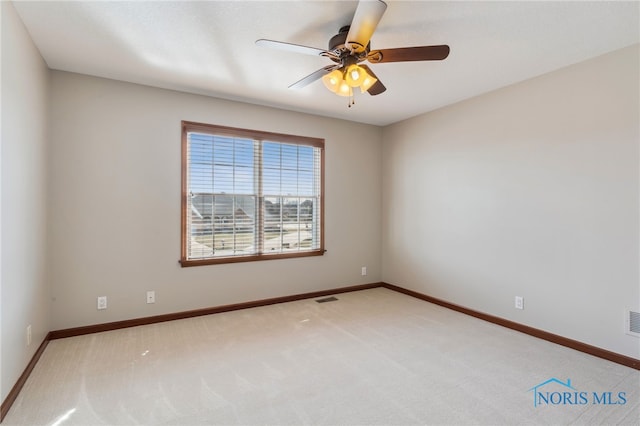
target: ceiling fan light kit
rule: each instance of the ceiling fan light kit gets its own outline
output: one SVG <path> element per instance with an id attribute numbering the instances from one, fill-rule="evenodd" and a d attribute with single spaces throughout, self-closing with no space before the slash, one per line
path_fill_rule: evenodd
<path id="1" fill-rule="evenodd" d="M 366 92 L 377 80 L 376 78 L 368 74 L 364 68 L 354 63 L 345 70 L 341 69 L 336 69 L 327 74 L 322 77 L 322 81 L 329 90 L 342 96 L 344 92 L 343 88 L 348 87 L 353 88 L 360 87 L 362 93 Z"/>
<path id="2" fill-rule="evenodd" d="M 349 107 L 355 103 L 353 97 L 353 89 L 359 87 L 361 93 L 365 93 L 377 82 L 376 78 L 368 74 L 364 68 L 356 64 L 352 64 L 347 68 L 336 69 L 323 76 L 322 80 L 326 88 L 332 92 L 340 96 L 349 97 Z"/>
<path id="3" fill-rule="evenodd" d="M 351 25 L 340 28 L 339 33 L 330 38 L 328 50 L 265 39 L 256 40 L 256 45 L 294 52 L 326 57 L 333 61 L 335 65 L 325 66 L 288 87 L 298 89 L 306 86 L 317 80 L 321 79 L 328 90 L 340 96 L 348 96 L 350 100 L 349 107 L 353 104 L 353 89 L 359 87 L 362 94 L 366 92 L 373 96 L 382 93 L 387 89 L 368 66 L 359 64 L 366 60 L 373 63 L 444 60 L 449 54 L 450 50 L 448 45 L 408 47 L 391 49 L 370 50 L 370 40 L 387 7 L 386 3 L 380 0 L 360 0 L 356 9 Z"/>

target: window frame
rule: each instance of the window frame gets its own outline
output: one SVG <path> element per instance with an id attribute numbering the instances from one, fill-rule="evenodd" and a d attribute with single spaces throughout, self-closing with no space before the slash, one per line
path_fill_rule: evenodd
<path id="1" fill-rule="evenodd" d="M 324 182 L 325 154 L 324 150 L 325 140 L 321 138 L 308 137 L 231 127 L 187 121 L 181 121 L 181 128 L 181 250 L 180 263 L 182 267 L 268 260 L 317 256 L 325 254 L 324 237 Z M 244 255 L 237 255 L 199 259 L 188 259 L 188 246 L 191 235 L 189 231 L 188 208 L 188 198 L 189 194 L 188 181 L 189 162 L 188 155 L 188 132 L 203 133 L 207 134 L 243 138 L 250 138 L 261 142 L 265 141 L 310 146 L 320 149 L 320 183 L 319 230 L 320 246 L 316 249 L 295 252 L 277 253 L 259 253 Z M 264 194 L 256 194 L 260 199 L 258 204 L 264 208 Z"/>

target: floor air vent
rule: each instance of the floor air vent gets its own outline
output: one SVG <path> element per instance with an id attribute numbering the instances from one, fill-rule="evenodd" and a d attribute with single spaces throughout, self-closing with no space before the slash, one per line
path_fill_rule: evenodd
<path id="1" fill-rule="evenodd" d="M 633 336 L 640 337 L 640 312 L 635 312 L 631 310 L 626 310 L 626 333 Z"/>
<path id="2" fill-rule="evenodd" d="M 338 299 L 335 297 L 326 297 L 328 298 L 318 299 L 316 301 L 317 303 L 321 303 L 337 301 Z"/>

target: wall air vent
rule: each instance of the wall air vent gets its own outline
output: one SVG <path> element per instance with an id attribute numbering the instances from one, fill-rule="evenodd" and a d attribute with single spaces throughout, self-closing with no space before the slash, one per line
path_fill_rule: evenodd
<path id="1" fill-rule="evenodd" d="M 626 311 L 626 324 L 625 331 L 626 329 L 626 334 L 631 335 L 636 337 L 640 337 L 640 312 L 636 312 L 628 309 Z"/>

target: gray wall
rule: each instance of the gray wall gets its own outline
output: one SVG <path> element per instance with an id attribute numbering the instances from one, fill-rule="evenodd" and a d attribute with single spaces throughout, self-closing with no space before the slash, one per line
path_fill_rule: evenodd
<path id="1" fill-rule="evenodd" d="M 639 200 L 639 45 L 634 46 L 384 128 L 383 136 L 383 280 L 486 313 L 491 314 L 640 359 L 640 339 L 624 334 L 624 308 L 640 309 L 638 265 Z M 514 310 L 515 295 L 524 296 L 525 310 Z"/>
<path id="2" fill-rule="evenodd" d="M 381 129 L 377 127 L 85 76 L 52 71 L 52 129 L 50 199 L 52 317 L 54 329 L 65 328 L 262 299 L 381 281 Z M 185 268 L 179 267 L 180 237 L 181 120 L 186 120 L 298 135 L 325 138 L 325 217 L 325 246 L 328 251 L 325 256 Z M 108 296 L 109 308 L 103 311 L 96 311 L 96 296 Z M 146 290 L 156 290 L 156 304 L 146 304 Z M 368 266 L 368 276 L 361 276 L 361 266 Z"/>
<path id="3" fill-rule="evenodd" d="M 47 178 L 49 75 L 47 67 L 22 24 L 11 3 L 3 1 L 1 5 L 2 74 L 1 78 L 2 102 L 0 215 L 1 254 L 0 265 L 0 315 L 1 319 L 0 352 L 0 400 L 4 400 L 51 327 L 49 286 L 46 278 L 47 214 L 48 207 L 46 186 Z M 32 325 L 32 344 L 27 346 L 26 327 Z"/>

